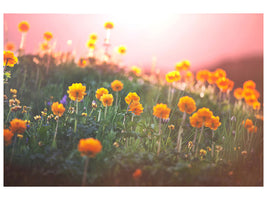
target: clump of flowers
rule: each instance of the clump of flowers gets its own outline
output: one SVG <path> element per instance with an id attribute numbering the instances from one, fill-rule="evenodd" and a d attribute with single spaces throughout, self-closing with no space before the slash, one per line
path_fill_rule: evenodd
<path id="1" fill-rule="evenodd" d="M 136 102 L 131 103 L 129 107 L 129 111 L 133 112 L 135 115 L 141 115 L 139 114 L 143 113 L 143 109 L 144 109 L 142 105 L 139 101 L 134 101 Z"/>
<path id="2" fill-rule="evenodd" d="M 184 71 L 189 70 L 191 63 L 190 65 L 190 61 L 186 60 L 183 60 L 183 61 L 176 63 L 175 68 L 178 72 L 179 71 L 186 70 Z"/>
<path id="3" fill-rule="evenodd" d="M 108 94 L 109 93 L 107 89 L 105 88 L 99 88 L 98 90 L 97 88 L 96 94 L 97 95 L 95 95 L 98 100 L 100 100 L 100 98 L 101 98 L 103 94 Z"/>
<path id="4" fill-rule="evenodd" d="M 140 101 L 140 97 L 136 94 L 138 93 L 132 92 L 134 93 L 130 92 L 129 92 L 127 96 L 125 98 L 125 102 L 129 105 L 134 102 L 138 101 L 139 102 Z"/>
<path id="5" fill-rule="evenodd" d="M 169 83 L 176 82 L 180 80 L 181 78 L 181 76 L 179 72 L 177 71 L 173 71 L 166 74 L 166 81 Z"/>

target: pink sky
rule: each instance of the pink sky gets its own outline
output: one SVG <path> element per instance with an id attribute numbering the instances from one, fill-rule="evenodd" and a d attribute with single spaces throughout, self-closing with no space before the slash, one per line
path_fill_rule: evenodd
<path id="1" fill-rule="evenodd" d="M 191 61 L 192 68 L 203 68 L 207 65 L 215 63 L 223 59 L 232 58 L 230 59 L 251 55 L 263 55 L 263 14 L 180 14 L 164 15 L 149 13 L 145 14 L 130 15 L 94 14 L 4 14 L 4 24 L 7 28 L 7 35 L 4 35 L 8 41 L 12 41 L 19 47 L 20 36 L 17 27 L 20 21 L 25 20 L 29 22 L 31 26 L 26 39 L 26 52 L 30 53 L 36 50 L 39 44 L 43 39 L 43 33 L 51 30 L 57 42 L 56 50 L 66 50 L 67 46 L 66 41 L 70 39 L 73 41 L 73 47 L 76 51 L 78 56 L 83 56 L 87 55 L 86 41 L 88 40 L 90 34 L 94 32 L 98 34 L 98 40 L 97 45 L 100 49 L 103 43 L 105 35 L 105 31 L 103 25 L 106 21 L 110 21 L 114 22 L 114 28 L 111 33 L 111 43 L 113 48 L 119 45 L 125 45 L 127 48 L 127 53 L 123 58 L 124 64 L 129 66 L 136 65 L 143 67 L 150 67 L 154 55 L 157 59 L 156 67 L 164 71 L 173 69 L 176 62 L 186 59 Z"/>

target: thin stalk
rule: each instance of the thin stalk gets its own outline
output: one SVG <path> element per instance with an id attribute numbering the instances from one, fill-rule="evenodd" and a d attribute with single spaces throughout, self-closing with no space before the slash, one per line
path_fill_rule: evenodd
<path id="1" fill-rule="evenodd" d="M 106 119 L 107 109 L 107 104 L 105 107 L 104 119 Z"/>
<path id="2" fill-rule="evenodd" d="M 157 155 L 159 156 L 161 144 L 161 117 L 159 120 L 159 137 L 158 146 Z"/>
<path id="3" fill-rule="evenodd" d="M 197 156 L 199 146 L 199 142 L 200 143 L 203 132 L 204 128 L 204 122 L 201 129 L 201 132 L 199 136 L 198 143 L 196 149 L 195 156 Z"/>
<path id="4" fill-rule="evenodd" d="M 182 127 L 185 121 L 186 117 L 186 112 L 184 112 L 183 115 L 182 121 L 178 131 L 177 142 L 177 150 L 179 154 L 181 150 L 182 139 L 181 134 L 182 136 Z"/>
<path id="5" fill-rule="evenodd" d="M 15 147 L 17 139 L 17 134 L 14 135 L 15 137 L 12 149 L 10 160 L 10 167 L 12 163 L 12 162 L 15 149 Z"/>
<path id="6" fill-rule="evenodd" d="M 99 109 L 98 119 L 98 123 L 100 121 L 101 113 L 101 109 Z"/>
<path id="7" fill-rule="evenodd" d="M 194 151 L 196 145 L 197 131 L 199 129 L 196 128 L 194 137 L 193 142 L 192 152 L 194 152 Z"/>
<path id="8" fill-rule="evenodd" d="M 118 109 L 118 90 L 116 93 L 116 109 Z"/>
<path id="9" fill-rule="evenodd" d="M 167 147 L 168 139 L 170 138 L 171 130 L 170 128 L 169 133 L 169 134 L 167 138 L 165 146 Z"/>
<path id="10" fill-rule="evenodd" d="M 89 159 L 90 158 L 86 157 L 84 169 L 82 181 L 82 186 L 85 186 L 86 184 L 87 171 L 89 160 Z"/>
<path id="11" fill-rule="evenodd" d="M 212 150 L 211 155 L 213 159 L 214 156 L 214 130 L 212 130 Z"/>
<path id="12" fill-rule="evenodd" d="M 77 123 L 78 109 L 78 100 L 76 100 L 76 114 L 74 128 L 74 133 L 76 133 L 77 129 Z"/>
<path id="13" fill-rule="evenodd" d="M 58 127 L 59 120 L 58 118 L 56 125 L 55 132 L 52 144 L 52 148 L 56 148 L 57 146 L 56 142 L 56 138 Z"/>

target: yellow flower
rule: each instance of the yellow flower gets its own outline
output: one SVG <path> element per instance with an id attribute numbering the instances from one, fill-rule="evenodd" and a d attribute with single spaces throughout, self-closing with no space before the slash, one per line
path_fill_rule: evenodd
<path id="1" fill-rule="evenodd" d="M 170 83 L 178 81 L 181 79 L 181 75 L 180 75 L 179 71 L 173 71 L 166 74 L 166 81 Z"/>
<path id="2" fill-rule="evenodd" d="M 161 103 L 153 107 L 153 115 L 161 119 L 168 119 L 169 117 L 169 116 L 171 109 L 166 106 L 168 105 Z"/>
<path id="3" fill-rule="evenodd" d="M 123 83 L 122 82 L 118 80 L 114 80 L 111 84 L 111 87 L 113 91 L 121 91 L 123 88 Z"/>
<path id="4" fill-rule="evenodd" d="M 175 128 L 176 127 L 172 124 L 167 127 L 171 130 L 174 130 Z"/>
<path id="5" fill-rule="evenodd" d="M 178 103 L 177 105 L 179 108 L 181 112 L 185 112 L 189 114 L 190 114 L 196 110 L 196 107 L 194 99 L 188 96 L 185 96 L 180 98 Z"/>
<path id="6" fill-rule="evenodd" d="M 87 113 L 82 113 L 82 116 L 86 117 L 87 115 Z"/>
<path id="7" fill-rule="evenodd" d="M 46 41 L 50 41 L 53 37 L 53 34 L 50 32 L 45 32 L 43 36 Z"/>
<path id="8" fill-rule="evenodd" d="M 190 150 L 193 146 L 193 142 L 191 141 L 189 141 L 187 145 L 187 146 Z"/>
<path id="9" fill-rule="evenodd" d="M 80 83 L 73 83 L 72 85 L 68 87 L 68 91 L 67 91 L 69 95 L 69 97 L 72 101 L 76 101 L 76 99 L 79 103 L 82 99 L 83 101 L 84 96 L 86 95 L 85 90 L 86 92 L 86 86 L 84 86 Z"/>
<path id="10" fill-rule="evenodd" d="M 125 97 L 125 101 L 128 105 L 132 103 L 133 102 L 141 100 L 140 99 L 140 98 L 135 92 L 133 93 L 132 92 L 128 93 L 129 94 Z"/>
<path id="11" fill-rule="evenodd" d="M 98 40 L 96 39 L 98 38 L 96 33 L 92 33 L 92 35 L 91 33 L 89 37 L 90 39 L 90 40 L 94 41 Z"/>
<path id="12" fill-rule="evenodd" d="M 95 42 L 97 41 L 93 40 L 89 40 L 87 43 L 87 47 L 90 49 L 95 49 Z"/>
<path id="13" fill-rule="evenodd" d="M 17 94 L 17 90 L 15 89 L 10 89 L 10 93 L 15 94 Z"/>
<path id="14" fill-rule="evenodd" d="M 113 95 L 111 94 L 103 94 L 100 99 L 101 103 L 102 101 L 103 106 L 112 106 L 113 100 Z"/>
<path id="15" fill-rule="evenodd" d="M 137 76 L 140 76 L 142 71 L 140 70 L 142 69 L 136 66 L 132 66 L 131 68 L 131 72 Z"/>
<path id="16" fill-rule="evenodd" d="M 114 25 L 112 22 L 106 22 L 104 25 L 105 28 L 108 29 L 113 29 Z"/>
<path id="17" fill-rule="evenodd" d="M 18 28 L 20 32 L 28 32 L 28 31 L 30 27 L 29 23 L 26 21 L 21 21 L 18 26 Z"/>
<path id="18" fill-rule="evenodd" d="M 205 156 L 207 153 L 207 151 L 203 149 L 200 149 L 199 154 L 200 152 L 200 156 Z"/>
<path id="19" fill-rule="evenodd" d="M 177 71 L 188 70 L 190 67 L 190 61 L 186 60 L 182 61 L 178 63 L 177 62 L 175 67 Z"/>
<path id="20" fill-rule="evenodd" d="M 118 53 L 121 54 L 125 54 L 126 52 L 126 47 L 122 45 L 121 44 L 118 48 Z"/>
<path id="21" fill-rule="evenodd" d="M 101 98 L 103 94 L 108 94 L 109 93 L 107 89 L 105 88 L 99 88 L 98 90 L 97 88 L 96 95 L 95 94 L 96 98 L 100 100 L 100 98 Z"/>

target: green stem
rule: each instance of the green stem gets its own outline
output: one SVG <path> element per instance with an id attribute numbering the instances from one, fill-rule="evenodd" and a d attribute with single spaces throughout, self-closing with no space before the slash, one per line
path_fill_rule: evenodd
<path id="1" fill-rule="evenodd" d="M 178 131 L 177 142 L 177 150 L 179 154 L 181 150 L 182 138 L 181 136 L 183 131 L 182 128 L 183 125 L 185 121 L 186 117 L 186 112 L 183 113 L 183 118 L 180 126 Z"/>
<path id="2" fill-rule="evenodd" d="M 78 110 L 78 100 L 76 100 L 76 114 L 74 128 L 74 133 L 76 133 L 77 129 L 77 124 Z"/>
<path id="3" fill-rule="evenodd" d="M 10 160 L 10 167 L 12 163 L 12 162 L 15 149 L 15 147 L 17 139 L 17 134 L 14 134 L 15 137 L 12 149 Z"/>
<path id="4" fill-rule="evenodd" d="M 214 130 L 212 130 L 212 150 L 211 155 L 213 159 L 214 156 Z"/>
<path id="5" fill-rule="evenodd" d="M 159 156 L 161 144 L 161 117 L 159 120 L 159 137 L 158 146 L 157 155 Z"/>
<path id="6" fill-rule="evenodd" d="M 197 132 L 197 128 L 196 128 L 194 137 L 193 142 L 192 152 L 194 152 L 194 151 L 196 144 Z"/>
<path id="7" fill-rule="evenodd" d="M 100 121 L 101 113 L 101 107 L 99 110 L 98 119 L 98 123 Z"/>
<path id="8" fill-rule="evenodd" d="M 84 169 L 82 181 L 82 186 L 85 186 L 86 184 L 87 171 L 89 160 L 89 159 L 90 158 L 86 157 Z"/>
<path id="9" fill-rule="evenodd" d="M 105 107 L 104 119 L 106 119 L 107 111 L 107 104 Z"/>
<path id="10" fill-rule="evenodd" d="M 200 143 L 203 132 L 204 128 L 204 122 L 201 129 L 201 132 L 199 136 L 198 143 L 196 149 L 195 156 L 197 156 L 198 151 L 199 147 L 199 143 Z"/>
<path id="11" fill-rule="evenodd" d="M 116 93 L 116 107 L 118 110 L 118 90 Z"/>
<path id="12" fill-rule="evenodd" d="M 56 125 L 55 132 L 52 144 L 52 148 L 57 148 L 56 139 L 57 132 L 58 128 L 59 119 L 58 118 Z"/>
<path id="13" fill-rule="evenodd" d="M 10 107 L 9 112 L 7 116 L 7 121 L 8 123 L 9 116 L 11 112 L 11 108 Z"/>

